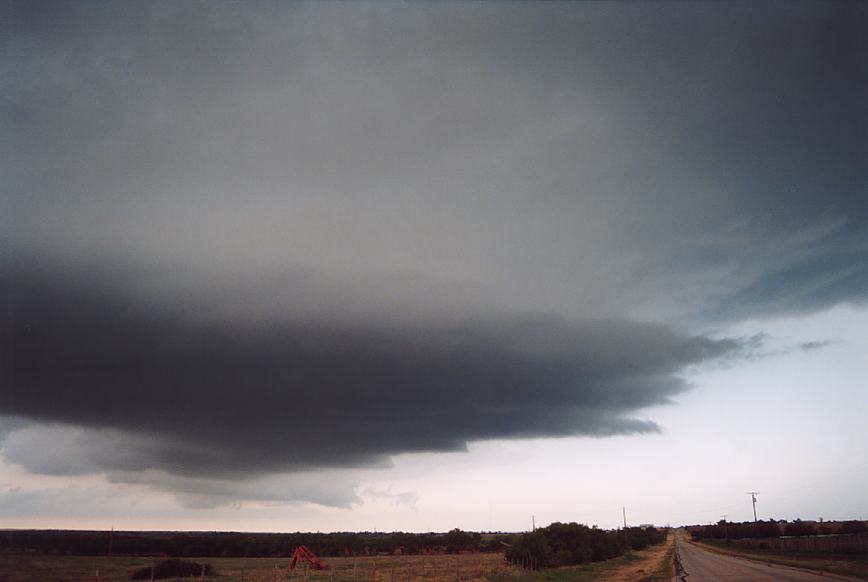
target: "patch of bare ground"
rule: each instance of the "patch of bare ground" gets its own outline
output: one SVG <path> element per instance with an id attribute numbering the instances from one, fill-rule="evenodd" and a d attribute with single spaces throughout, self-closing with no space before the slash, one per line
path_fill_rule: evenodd
<path id="1" fill-rule="evenodd" d="M 674 534 L 670 531 L 665 542 L 640 551 L 632 552 L 635 559 L 604 574 L 598 579 L 602 582 L 648 582 L 667 581 L 671 579 L 672 559 L 674 552 Z"/>

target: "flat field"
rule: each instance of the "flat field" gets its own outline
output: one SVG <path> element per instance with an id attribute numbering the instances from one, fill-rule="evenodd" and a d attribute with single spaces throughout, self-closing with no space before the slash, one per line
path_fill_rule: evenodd
<path id="1" fill-rule="evenodd" d="M 184 558 L 184 560 L 211 564 L 218 574 L 203 578 L 213 582 L 301 582 L 305 581 L 410 582 L 456 581 L 473 582 L 493 579 L 499 574 L 519 576 L 522 571 L 507 564 L 502 554 L 497 553 L 417 556 L 387 556 L 348 558 L 324 558 L 331 568 L 327 571 L 308 570 L 303 563 L 291 573 L 287 572 L 288 558 Z M 110 582 L 129 581 L 134 571 L 162 560 L 147 557 L 53 556 L 30 554 L 0 554 L 0 582 Z"/>
<path id="2" fill-rule="evenodd" d="M 665 543 L 604 562 L 532 572 L 508 565 L 500 553 L 412 556 L 385 556 L 350 558 L 324 558 L 331 568 L 327 571 L 313 571 L 302 564 L 291 573 L 287 571 L 288 558 L 183 558 L 188 561 L 210 564 L 218 573 L 203 579 L 212 582 L 426 582 L 512 582 L 521 580 L 576 582 L 602 581 L 611 582 L 648 582 L 669 579 L 669 560 L 671 556 L 672 536 Z M 150 566 L 165 558 L 114 556 L 55 556 L 30 554 L 0 554 L 0 582 L 113 582 L 128 581 L 136 570 Z M 191 578 L 168 579 L 189 582 Z"/>

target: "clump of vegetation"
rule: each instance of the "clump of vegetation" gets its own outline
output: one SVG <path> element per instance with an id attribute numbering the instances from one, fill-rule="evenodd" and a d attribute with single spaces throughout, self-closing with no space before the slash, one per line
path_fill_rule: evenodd
<path id="1" fill-rule="evenodd" d="M 841 524 L 839 531 L 839 533 L 844 534 L 854 534 L 863 533 L 868 531 L 868 525 L 865 524 L 867 523 L 862 521 L 850 520 L 852 521 L 847 521 Z"/>
<path id="2" fill-rule="evenodd" d="M 199 577 L 203 572 L 203 568 L 206 576 L 216 575 L 216 572 L 210 564 L 202 564 L 194 562 L 182 561 L 178 559 L 170 559 L 151 566 L 140 569 L 133 573 L 131 580 L 151 580 L 153 570 L 153 579 L 161 579 L 191 577 Z"/>
<path id="3" fill-rule="evenodd" d="M 809 536 L 818 534 L 817 528 L 811 524 L 797 519 L 793 522 L 784 526 L 784 535 L 789 536 Z"/>
<path id="4" fill-rule="evenodd" d="M 651 544 L 663 542 L 666 534 L 653 528 L 630 528 L 626 530 L 604 530 L 575 523 L 556 523 L 521 536 L 512 543 L 505 553 L 509 562 L 526 568 L 533 569 L 575 565 L 606 560 L 623 555 L 627 549 L 642 549 Z"/>
<path id="5" fill-rule="evenodd" d="M 713 540 L 780 537 L 781 533 L 781 525 L 776 520 L 736 523 L 722 520 L 715 525 L 690 528 L 691 535 L 697 540 Z"/>

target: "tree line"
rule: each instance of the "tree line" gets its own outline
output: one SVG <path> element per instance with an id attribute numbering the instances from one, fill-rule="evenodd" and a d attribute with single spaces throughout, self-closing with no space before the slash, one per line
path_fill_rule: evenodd
<path id="1" fill-rule="evenodd" d="M 503 542 L 509 543 L 518 534 L 484 534 L 454 529 L 445 533 L 421 533 L 390 532 L 288 533 L 281 534 L 226 532 L 125 532 L 45 530 L 10 530 L 3 532 L 0 547 L 9 552 L 32 552 L 55 555 L 137 555 L 181 557 L 289 557 L 298 545 L 305 545 L 318 555 L 330 557 L 388 554 L 430 554 L 472 552 L 498 552 L 504 550 Z"/>
<path id="2" fill-rule="evenodd" d="M 734 523 L 721 520 L 717 524 L 704 526 L 692 526 L 687 528 L 695 539 L 710 539 L 715 540 L 757 538 L 767 538 L 785 536 L 801 536 L 862 533 L 868 530 L 868 525 L 862 521 L 829 522 L 819 523 L 797 519 L 791 522 L 771 520 L 765 521 Z"/>

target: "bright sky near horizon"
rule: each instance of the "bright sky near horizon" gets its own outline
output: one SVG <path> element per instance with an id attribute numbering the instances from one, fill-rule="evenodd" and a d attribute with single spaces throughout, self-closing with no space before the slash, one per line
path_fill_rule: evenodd
<path id="1" fill-rule="evenodd" d="M 629 523 L 683 524 L 752 518 L 750 491 L 758 491 L 758 517 L 847 519 L 868 517 L 868 104 L 868 6 L 856 3 L 770 2 L 692 3 L 118 3 L 113 2 L 5 3 L 2 20 L 1 288 L 6 307 L 0 315 L 3 387 L 0 396 L 0 527 L 270 531 L 521 530 L 559 520 L 618 527 L 625 506 Z"/>

